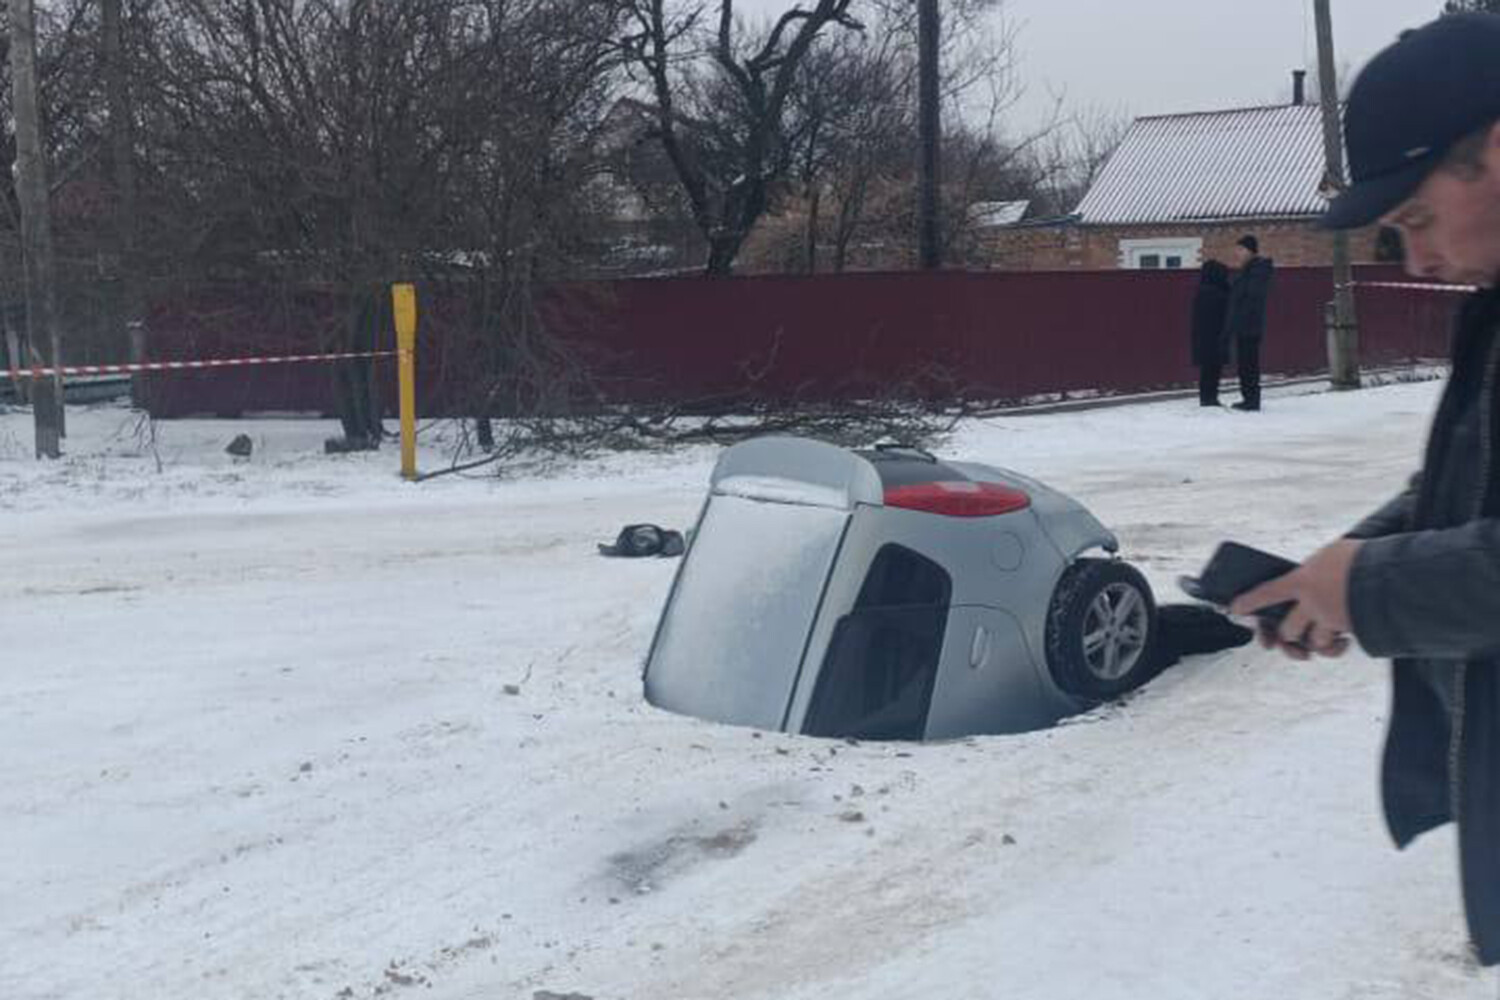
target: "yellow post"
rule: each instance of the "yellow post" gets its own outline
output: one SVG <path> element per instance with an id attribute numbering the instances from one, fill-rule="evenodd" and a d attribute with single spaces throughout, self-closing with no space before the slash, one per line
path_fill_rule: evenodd
<path id="1" fill-rule="evenodd" d="M 417 323 L 417 306 L 414 286 L 410 284 L 396 284 L 392 286 L 393 307 L 397 337 L 401 439 L 401 475 L 408 480 L 417 479 L 415 426 L 416 414 L 415 387 L 415 350 Z"/>

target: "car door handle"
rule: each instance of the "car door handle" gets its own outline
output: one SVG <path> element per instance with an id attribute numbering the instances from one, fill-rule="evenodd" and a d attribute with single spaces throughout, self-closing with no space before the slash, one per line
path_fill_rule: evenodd
<path id="1" fill-rule="evenodd" d="M 993 644 L 991 635 L 985 627 L 979 625 L 975 630 L 971 651 L 970 662 L 972 669 L 979 669 L 987 664 L 991 650 Z"/>

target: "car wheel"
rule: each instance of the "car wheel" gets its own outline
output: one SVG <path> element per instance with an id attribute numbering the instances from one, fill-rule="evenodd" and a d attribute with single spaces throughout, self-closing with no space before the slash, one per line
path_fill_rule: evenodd
<path id="1" fill-rule="evenodd" d="M 1137 570 L 1120 561 L 1081 558 L 1064 572 L 1049 606 L 1046 634 L 1048 666 L 1058 686 L 1068 693 L 1093 700 L 1112 698 L 1141 685 L 1150 677 L 1153 658 L 1150 654 L 1156 634 L 1156 610 L 1150 586 Z"/>

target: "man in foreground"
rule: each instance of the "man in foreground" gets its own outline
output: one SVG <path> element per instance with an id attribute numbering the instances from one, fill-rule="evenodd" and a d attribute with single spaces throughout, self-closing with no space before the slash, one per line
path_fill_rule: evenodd
<path id="1" fill-rule="evenodd" d="M 1422 469 L 1401 494 L 1292 573 L 1240 596 L 1231 609 L 1245 615 L 1288 600 L 1297 602 L 1278 630 L 1262 637 L 1295 659 L 1343 654 L 1350 634 L 1372 655 L 1393 658 L 1394 694 L 1381 782 L 1387 821 L 1398 847 L 1449 821 L 1458 823 L 1463 892 L 1471 936 L 1482 964 L 1500 964 L 1500 453 L 1500 294 L 1495 287 L 1500 278 L 1500 15 L 1470 14 L 1446 17 L 1402 37 L 1365 67 L 1351 91 L 1344 122 L 1354 184 L 1331 204 L 1324 225 L 1341 230 L 1380 221 L 1401 231 L 1408 270 L 1414 277 L 1479 287 L 1463 308 L 1453 340 L 1452 373 L 1436 416 Z"/>

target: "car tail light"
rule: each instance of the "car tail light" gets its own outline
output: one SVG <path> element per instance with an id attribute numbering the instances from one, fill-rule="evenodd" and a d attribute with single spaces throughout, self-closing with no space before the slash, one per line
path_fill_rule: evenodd
<path id="1" fill-rule="evenodd" d="M 1023 491 L 996 483 L 964 481 L 944 481 L 895 487 L 885 490 L 884 503 L 888 506 L 954 517 L 988 517 L 1010 513 L 1030 507 L 1030 497 Z"/>

